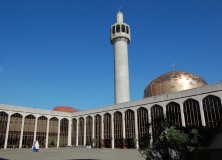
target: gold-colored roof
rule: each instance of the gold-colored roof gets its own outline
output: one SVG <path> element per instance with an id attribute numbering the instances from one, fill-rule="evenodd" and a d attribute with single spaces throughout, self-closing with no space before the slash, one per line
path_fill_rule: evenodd
<path id="1" fill-rule="evenodd" d="M 202 78 L 198 76 L 191 73 L 176 71 L 171 71 L 160 76 L 149 83 L 146 87 L 144 91 L 144 98 L 147 97 L 155 96 L 168 93 L 176 92 L 180 91 L 194 88 L 199 87 L 201 87 L 207 84 L 207 82 Z"/>

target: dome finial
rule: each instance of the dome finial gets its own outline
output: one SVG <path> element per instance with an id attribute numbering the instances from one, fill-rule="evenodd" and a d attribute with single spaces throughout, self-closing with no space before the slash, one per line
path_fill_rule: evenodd
<path id="1" fill-rule="evenodd" d="M 176 70 L 175 69 L 175 63 L 173 61 L 172 65 L 170 65 L 172 71 Z"/>

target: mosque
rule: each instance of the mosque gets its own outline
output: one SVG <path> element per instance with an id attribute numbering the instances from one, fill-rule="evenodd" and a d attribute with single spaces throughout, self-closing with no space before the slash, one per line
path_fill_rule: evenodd
<path id="1" fill-rule="evenodd" d="M 129 25 L 123 22 L 123 13 L 119 11 L 117 14 L 117 22 L 110 27 L 110 39 L 111 43 L 114 47 L 115 100 L 115 104 L 110 106 L 103 107 L 87 110 L 79 111 L 73 108 L 65 106 L 58 106 L 51 110 L 46 110 L 35 108 L 29 108 L 18 106 L 14 106 L 3 104 L 0 105 L 0 148 L 30 148 L 35 140 L 38 140 L 41 148 L 45 148 L 75 146 L 81 146 L 92 145 L 98 148 L 138 148 L 143 134 L 147 132 L 146 124 L 151 123 L 155 127 L 155 118 L 163 114 L 176 126 L 207 126 L 213 128 L 218 127 L 222 127 L 222 107 L 221 103 L 222 95 L 222 83 L 210 85 L 202 78 L 192 73 L 177 71 L 173 70 L 158 77 L 151 81 L 144 89 L 144 97 L 140 100 L 130 101 L 130 95 L 128 61 L 128 45 L 131 41 Z M 214 151 L 212 156 L 217 156 L 222 148 L 222 135 L 209 147 Z M 154 127 L 149 130 L 150 134 L 156 128 Z"/>

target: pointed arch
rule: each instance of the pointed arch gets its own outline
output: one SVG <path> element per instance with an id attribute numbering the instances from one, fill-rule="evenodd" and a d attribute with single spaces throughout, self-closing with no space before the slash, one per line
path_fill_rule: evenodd
<path id="1" fill-rule="evenodd" d="M 185 123 L 186 126 L 202 126 L 200 111 L 200 109 L 199 102 L 197 100 L 193 99 L 189 98 L 191 99 L 187 99 L 183 104 L 184 111 Z"/>
<path id="2" fill-rule="evenodd" d="M 167 104 L 166 109 L 166 117 L 168 122 L 172 125 L 177 127 L 181 127 L 182 125 L 181 116 L 180 105 L 178 103 L 174 102 L 171 102 Z"/>
<path id="3" fill-rule="evenodd" d="M 213 128 L 218 127 L 222 128 L 222 110 L 221 99 L 218 97 L 213 95 L 209 95 L 205 97 L 202 102 L 203 104 L 204 115 L 205 117 L 206 126 Z"/>

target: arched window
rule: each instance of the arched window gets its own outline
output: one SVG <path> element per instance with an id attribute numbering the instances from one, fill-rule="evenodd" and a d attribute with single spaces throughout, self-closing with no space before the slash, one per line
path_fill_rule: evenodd
<path id="1" fill-rule="evenodd" d="M 135 146 L 135 142 L 134 144 L 136 136 L 135 133 L 135 120 L 134 111 L 133 111 L 129 109 L 125 112 L 125 135 L 126 133 L 125 138 L 126 138 L 125 141 L 125 148 L 134 148 Z"/>
<path id="2" fill-rule="evenodd" d="M 163 117 L 163 108 L 159 105 L 155 105 L 151 107 L 151 121 L 152 127 L 153 139 L 157 139 L 156 138 L 159 134 L 157 129 L 159 124 L 158 125 L 159 118 Z"/>
<path id="3" fill-rule="evenodd" d="M 31 148 L 33 144 L 34 140 L 34 136 L 35 124 L 35 117 L 32 115 L 27 115 L 25 118 L 23 133 L 22 147 L 25 148 Z"/>
<path id="4" fill-rule="evenodd" d="M 87 145 L 91 145 L 92 137 L 92 126 L 93 122 L 92 121 L 92 117 L 90 116 L 89 115 L 86 119 L 86 143 Z"/>
<path id="5" fill-rule="evenodd" d="M 71 133 L 72 137 L 72 146 L 76 146 L 76 140 L 77 134 L 76 136 L 77 132 L 77 121 L 74 117 L 72 120 L 72 135 Z"/>
<path id="6" fill-rule="evenodd" d="M 21 132 L 22 120 L 22 115 L 18 113 L 14 113 L 16 114 L 11 115 L 10 122 L 9 130 L 8 139 L 8 143 L 7 148 L 19 148 L 20 136 Z"/>
<path id="7" fill-rule="evenodd" d="M 111 138 L 112 140 L 111 135 L 112 130 L 111 121 L 112 123 L 111 119 L 111 115 L 108 113 L 107 112 L 104 116 L 104 137 L 103 144 L 105 148 L 111 148 Z"/>
<path id="8" fill-rule="evenodd" d="M 52 148 L 53 147 L 57 147 L 57 143 L 58 131 L 58 118 L 54 117 L 50 119 L 49 123 L 49 127 L 48 142 L 48 147 Z"/>
<path id="9" fill-rule="evenodd" d="M 38 118 L 37 126 L 36 139 L 36 141 L 37 139 L 41 148 L 45 148 L 46 133 L 47 131 L 47 118 L 44 116 L 42 116 Z"/>
<path id="10" fill-rule="evenodd" d="M 60 123 L 60 139 L 59 143 L 60 141 L 59 145 L 60 147 L 64 147 L 67 146 L 68 142 L 68 132 L 69 120 L 65 118 L 63 118 Z"/>
<path id="11" fill-rule="evenodd" d="M 134 111 L 133 111 L 129 109 L 129 111 L 128 109 L 125 113 L 125 130 L 126 138 L 134 138 L 135 134 L 135 120 Z"/>
<path id="12" fill-rule="evenodd" d="M 96 139 L 94 146 L 97 148 L 101 148 L 101 126 L 102 128 L 101 124 L 102 126 L 101 120 L 101 116 L 100 115 L 96 115 L 95 118 L 95 123 L 94 121 L 95 125 L 94 131 L 95 135 L 95 141 Z"/>
<path id="13" fill-rule="evenodd" d="M 123 134 L 122 119 L 122 113 L 118 111 L 114 113 L 114 142 L 115 148 L 123 148 Z"/>
<path id="14" fill-rule="evenodd" d="M 181 117 L 180 106 L 179 104 L 174 102 L 169 102 L 171 103 L 167 104 L 166 109 L 166 117 L 168 122 L 172 125 L 177 126 L 175 127 L 180 127 L 182 126 Z"/>
<path id="15" fill-rule="evenodd" d="M 214 128 L 216 127 L 220 127 L 221 129 L 222 125 L 222 107 L 220 98 L 216 96 L 210 95 L 206 97 L 203 100 L 203 106 L 204 114 L 205 118 L 206 126 Z"/>
<path id="16" fill-rule="evenodd" d="M 139 146 L 143 139 L 144 138 L 148 135 L 149 131 L 148 124 L 149 123 L 148 118 L 148 110 L 146 108 L 142 107 L 140 107 L 137 111 L 138 130 L 138 134 Z"/>
<path id="17" fill-rule="evenodd" d="M 4 112 L 0 112 L 0 149 L 3 148 L 4 148 L 5 139 L 7 126 L 8 120 L 8 114 Z"/>
<path id="18" fill-rule="evenodd" d="M 83 146 L 86 145 L 82 143 L 84 143 L 84 119 L 85 118 L 81 117 L 79 119 L 79 125 L 78 140 L 78 144 L 79 146 Z"/>
<path id="19" fill-rule="evenodd" d="M 184 111 L 185 122 L 186 126 L 200 126 L 202 125 L 200 111 L 199 102 L 196 100 L 193 99 L 189 99 L 187 100 L 183 103 Z"/>

